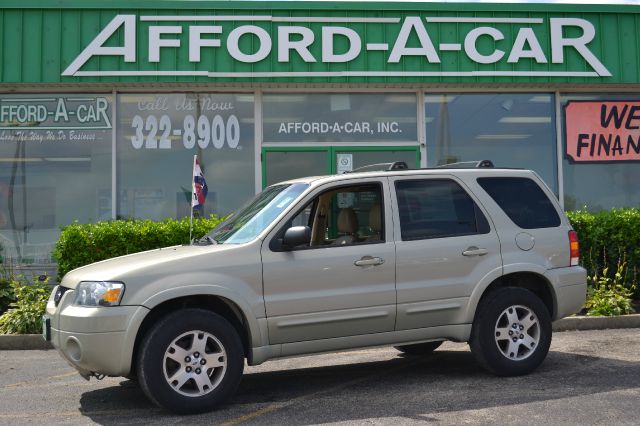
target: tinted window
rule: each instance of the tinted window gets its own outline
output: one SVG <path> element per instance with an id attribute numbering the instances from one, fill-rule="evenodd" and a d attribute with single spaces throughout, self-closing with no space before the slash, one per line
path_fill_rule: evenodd
<path id="1" fill-rule="evenodd" d="M 467 193 L 456 182 L 446 179 L 432 179 L 426 180 L 397 181 L 396 185 L 402 240 L 411 240 L 455 236 L 489 232 L 489 225 L 484 216 Z"/>
<path id="2" fill-rule="evenodd" d="M 492 177 L 490 178 L 478 178 L 477 181 L 502 209 L 513 222 L 518 226 L 525 229 L 529 229 L 555 227 L 560 225 L 560 219 L 551 201 L 537 183 L 528 178 L 504 177 Z"/>

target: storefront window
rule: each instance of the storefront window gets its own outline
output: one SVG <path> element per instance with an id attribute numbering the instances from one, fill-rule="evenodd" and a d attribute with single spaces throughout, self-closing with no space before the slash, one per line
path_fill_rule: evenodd
<path id="1" fill-rule="evenodd" d="M 122 218 L 144 218 L 159 220 L 170 217 L 181 218 L 190 214 L 191 187 L 193 156 L 197 153 L 208 187 L 208 195 L 201 214 L 207 216 L 212 213 L 224 215 L 232 211 L 253 195 L 255 191 L 254 116 L 254 96 L 250 94 L 208 94 L 188 93 L 184 94 L 124 94 L 118 96 L 117 159 L 118 181 L 118 206 L 117 217 Z"/>
<path id="2" fill-rule="evenodd" d="M 557 164 L 554 95 L 549 94 L 435 94 L 427 93 L 425 97 L 425 113 L 428 166 L 435 166 L 455 162 L 479 160 L 491 160 L 496 167 L 508 167 L 532 169 L 538 173 L 557 194 Z"/>
<path id="3" fill-rule="evenodd" d="M 640 160 L 640 134 L 638 130 L 640 123 L 640 95 L 584 94 L 566 94 L 561 97 L 563 116 L 563 156 L 564 200 L 565 210 L 586 209 L 593 211 L 605 210 L 616 207 L 640 207 Z"/>
<path id="4" fill-rule="evenodd" d="M 348 142 L 417 142 L 417 112 L 416 95 L 412 93 L 321 93 L 313 94 L 291 93 L 276 93 L 263 95 L 264 142 L 329 142 L 333 143 Z"/>
<path id="5" fill-rule="evenodd" d="M 111 166 L 112 150 L 111 95 L 73 94 L 63 95 L 49 94 L 29 95 L 0 95 L 0 238 L 1 256 L 5 262 L 16 264 L 51 264 L 51 252 L 60 232 L 60 227 L 76 221 L 87 222 L 111 219 Z"/>

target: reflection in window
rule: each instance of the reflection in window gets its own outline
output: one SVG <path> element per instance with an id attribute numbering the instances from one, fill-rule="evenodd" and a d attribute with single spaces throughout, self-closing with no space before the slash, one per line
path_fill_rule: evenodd
<path id="1" fill-rule="evenodd" d="M 585 209 L 595 211 L 624 207 L 640 207 L 640 192 L 638 183 L 640 182 L 640 162 L 573 163 L 569 161 L 566 152 L 566 141 L 564 141 L 563 152 L 564 202 L 565 210 Z M 640 96 L 636 94 L 626 95 L 615 95 L 609 94 L 595 95 L 567 95 L 560 97 L 563 108 L 569 100 L 586 101 L 596 101 L 600 100 L 613 101 L 640 101 Z"/>
<path id="2" fill-rule="evenodd" d="M 457 162 L 490 159 L 496 167 L 509 167 L 531 169 L 537 172 L 553 190 L 557 193 L 557 163 L 554 97 L 550 94 L 426 94 L 425 99 L 425 113 L 428 167 Z"/>
<path id="3" fill-rule="evenodd" d="M 386 142 L 417 141 L 416 98 L 415 93 L 336 93 L 332 94 L 322 93 L 307 94 L 291 93 L 280 93 L 263 95 L 264 142 Z"/>
<path id="4" fill-rule="evenodd" d="M 242 208 L 208 234 L 216 243 L 225 244 L 239 244 L 251 241 L 270 225 L 276 217 L 289 207 L 307 188 L 308 184 L 299 183 L 290 185 L 277 185 L 269 187 L 255 197 Z"/>
<path id="5" fill-rule="evenodd" d="M 117 161 L 118 169 L 118 209 L 117 214 L 119 218 L 146 218 L 156 220 L 189 216 L 190 212 L 191 187 L 193 156 L 197 153 L 208 185 L 209 191 L 203 210 L 198 212 L 206 217 L 211 213 L 225 215 L 236 209 L 247 199 L 254 195 L 254 98 L 252 94 L 211 94 L 188 93 L 184 94 L 128 94 L 118 95 Z"/>
<path id="6" fill-rule="evenodd" d="M 60 227 L 76 221 L 83 223 L 111 219 L 111 144 L 112 134 L 111 111 L 112 97 L 99 94 L 59 94 L 21 95 L 2 95 L 2 127 L 0 135 L 0 252 L 3 262 L 15 264 L 50 264 L 52 249 L 60 233 Z"/>

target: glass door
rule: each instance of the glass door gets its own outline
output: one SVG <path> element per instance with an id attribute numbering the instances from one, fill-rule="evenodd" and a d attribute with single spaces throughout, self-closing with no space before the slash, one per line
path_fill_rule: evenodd
<path id="1" fill-rule="evenodd" d="M 278 182 L 307 176 L 320 175 L 325 175 L 330 173 L 330 152 L 329 148 L 263 148 L 262 153 L 262 184 L 263 188 Z"/>
<path id="2" fill-rule="evenodd" d="M 385 147 L 266 147 L 262 149 L 262 188 L 279 182 L 300 177 L 341 173 L 348 172 L 363 166 L 380 163 L 389 163 L 397 161 L 404 161 L 411 168 L 420 168 L 420 152 L 418 146 L 390 147 Z"/>

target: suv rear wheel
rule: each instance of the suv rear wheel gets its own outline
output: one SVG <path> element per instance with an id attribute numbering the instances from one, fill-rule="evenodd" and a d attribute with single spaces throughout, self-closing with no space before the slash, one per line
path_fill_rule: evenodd
<path id="1" fill-rule="evenodd" d="M 473 325 L 470 342 L 471 349 L 478 362 L 486 369 L 495 374 L 503 376 L 514 376 L 527 374 L 540 365 L 547 355 L 550 346 L 552 335 L 550 313 L 542 301 L 532 292 L 523 288 L 506 287 L 494 291 L 481 301 Z"/>
<path id="2" fill-rule="evenodd" d="M 143 391 L 153 402 L 174 412 L 183 414 L 209 411 L 234 393 L 240 381 L 244 366 L 244 360 L 241 341 L 234 327 L 224 318 L 208 310 L 191 308 L 174 312 L 164 317 L 148 331 L 142 342 L 137 361 L 137 376 Z"/>

